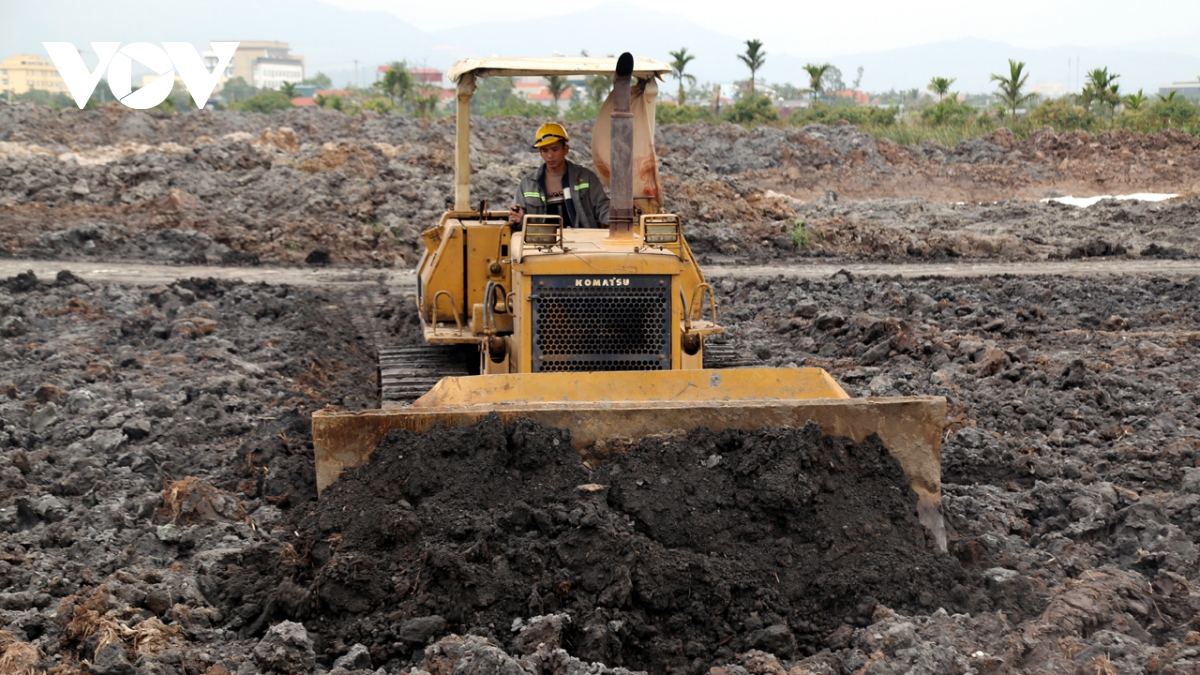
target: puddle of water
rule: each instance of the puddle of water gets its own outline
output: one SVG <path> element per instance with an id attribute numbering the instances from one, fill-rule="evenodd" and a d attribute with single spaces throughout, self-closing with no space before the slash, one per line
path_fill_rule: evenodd
<path id="1" fill-rule="evenodd" d="M 1071 196 L 1048 198 L 1039 201 L 1046 202 L 1056 202 L 1085 208 L 1093 205 L 1104 199 L 1129 200 L 1156 202 L 1172 199 L 1178 196 L 1177 194 L 1157 193 L 1136 193 L 1125 195 L 1104 195 L 1089 197 L 1077 197 Z"/>

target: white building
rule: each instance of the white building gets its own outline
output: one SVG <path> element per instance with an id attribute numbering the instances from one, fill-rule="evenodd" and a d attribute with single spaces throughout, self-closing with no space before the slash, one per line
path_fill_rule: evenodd
<path id="1" fill-rule="evenodd" d="M 291 53 L 288 43 L 269 41 L 244 41 L 239 41 L 238 47 L 229 65 L 222 76 L 222 80 L 239 77 L 255 87 L 277 90 L 284 81 L 298 83 L 304 79 L 305 61 L 303 56 Z M 210 72 L 218 61 L 215 54 L 206 53 L 203 58 Z"/>
<path id="2" fill-rule="evenodd" d="M 298 83 L 304 79 L 304 71 L 303 62 L 292 58 L 259 58 L 254 61 L 253 68 L 253 86 L 263 89 L 274 90 L 279 89 L 283 82 Z"/>
<path id="3" fill-rule="evenodd" d="M 202 58 L 205 69 L 209 72 L 212 73 L 219 63 L 220 58 L 214 51 L 207 51 L 203 53 Z M 231 58 L 224 71 L 219 78 L 217 88 L 219 89 L 228 80 L 234 77 L 234 64 Z"/>
<path id="4" fill-rule="evenodd" d="M 1031 91 L 1044 99 L 1049 99 L 1060 98 L 1071 93 L 1070 88 L 1066 84 L 1051 81 L 1049 82 L 1040 82 L 1031 86 Z"/>
<path id="5" fill-rule="evenodd" d="M 1165 97 L 1172 91 L 1177 92 L 1177 96 L 1180 96 L 1195 100 L 1200 100 L 1200 80 L 1197 81 L 1179 82 L 1163 85 L 1159 87 L 1158 93 Z"/>

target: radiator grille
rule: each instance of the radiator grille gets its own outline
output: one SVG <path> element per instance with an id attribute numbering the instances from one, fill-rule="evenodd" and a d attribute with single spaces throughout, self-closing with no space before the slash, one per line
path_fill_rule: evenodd
<path id="1" fill-rule="evenodd" d="M 534 276 L 533 283 L 533 372 L 644 370 L 670 370 L 670 277 L 658 275 L 618 277 Z"/>

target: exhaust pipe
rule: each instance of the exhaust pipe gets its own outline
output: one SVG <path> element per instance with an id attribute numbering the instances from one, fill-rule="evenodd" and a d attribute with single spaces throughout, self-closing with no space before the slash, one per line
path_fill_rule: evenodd
<path id="1" fill-rule="evenodd" d="M 614 83 L 613 98 L 614 106 L 611 115 L 610 159 L 611 163 L 610 186 L 609 238 L 631 238 L 633 229 L 634 213 L 632 190 L 633 174 L 633 119 L 631 111 L 631 78 L 634 62 L 632 55 L 626 51 L 618 58 Z"/>

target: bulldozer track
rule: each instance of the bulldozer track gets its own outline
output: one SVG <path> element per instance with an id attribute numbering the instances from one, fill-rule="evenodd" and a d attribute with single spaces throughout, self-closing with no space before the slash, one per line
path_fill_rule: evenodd
<path id="1" fill-rule="evenodd" d="M 703 363 L 704 369 L 717 369 L 753 367 L 757 364 L 757 360 L 751 355 L 739 353 L 733 345 L 726 343 L 720 343 L 706 342 L 704 348 Z"/>
<path id="2" fill-rule="evenodd" d="M 425 393 L 444 377 L 466 376 L 471 373 L 462 346 L 427 344 L 411 346 L 378 347 L 379 393 L 381 404 L 393 407 L 409 405 Z"/>

